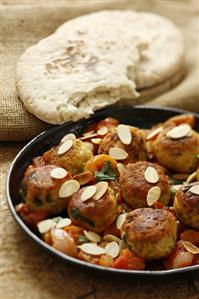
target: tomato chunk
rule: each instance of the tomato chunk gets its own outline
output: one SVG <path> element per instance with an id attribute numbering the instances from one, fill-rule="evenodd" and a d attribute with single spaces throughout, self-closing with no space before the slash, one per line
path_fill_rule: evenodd
<path id="1" fill-rule="evenodd" d="M 128 250 L 130 249 L 123 249 L 120 254 L 119 257 L 115 259 L 114 264 L 114 268 L 122 269 L 135 270 L 143 270 L 145 267 L 145 262 L 143 258 L 136 257 L 133 253 Z"/>

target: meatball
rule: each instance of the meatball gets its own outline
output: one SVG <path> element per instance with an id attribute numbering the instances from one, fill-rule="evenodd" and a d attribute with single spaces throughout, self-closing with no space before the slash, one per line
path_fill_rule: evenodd
<path id="1" fill-rule="evenodd" d="M 118 135 L 117 130 L 116 128 L 111 129 L 109 133 L 103 138 L 100 144 L 98 151 L 99 154 L 109 154 L 109 150 L 114 147 L 120 148 L 124 150 L 128 153 L 128 157 L 122 162 L 125 164 L 132 162 L 135 162 L 141 160 L 147 160 L 147 156 L 145 144 L 145 136 L 146 138 L 144 131 L 134 127 L 129 126 L 131 133 L 132 139 L 130 144 L 129 145 L 123 144 Z"/>
<path id="2" fill-rule="evenodd" d="M 74 142 L 72 147 L 66 152 L 62 154 L 58 154 L 59 146 L 51 148 L 50 150 L 44 153 L 43 157 L 45 162 L 51 164 L 60 166 L 64 168 L 72 174 L 72 175 L 80 173 L 84 171 L 84 167 L 87 161 L 93 157 L 93 154 L 91 150 L 80 140 L 76 139 Z"/>
<path id="3" fill-rule="evenodd" d="M 83 202 L 81 199 L 81 195 L 84 189 L 82 189 L 77 193 L 73 195 L 70 201 L 68 208 L 68 213 L 74 225 L 100 233 L 104 231 L 109 225 L 113 223 L 117 215 L 117 201 L 113 191 L 109 186 L 106 192 L 100 199 L 96 201 L 91 198 Z"/>
<path id="4" fill-rule="evenodd" d="M 198 186 L 199 188 L 199 184 L 198 182 L 183 186 L 180 190 L 177 191 L 174 200 L 174 209 L 176 213 L 177 218 L 181 221 L 182 221 L 184 225 L 194 228 L 199 230 L 199 195 L 191 192 L 193 186 Z"/>
<path id="5" fill-rule="evenodd" d="M 137 209 L 129 213 L 126 218 L 123 228 L 124 232 L 124 236 L 123 237 L 127 245 L 132 252 L 139 257 L 145 258 L 146 260 L 157 259 L 168 256 L 175 247 L 177 227 L 175 218 L 172 213 L 164 209 L 141 208 L 143 209 Z"/>
<path id="6" fill-rule="evenodd" d="M 172 129 L 170 127 L 165 129 L 159 134 L 157 138 L 153 143 L 153 149 L 156 157 L 159 162 L 166 167 L 176 172 L 183 173 L 191 173 L 196 169 L 197 165 L 197 156 L 199 152 L 199 136 L 196 131 L 192 130 L 192 135 L 177 139 L 173 139 L 167 136 L 167 132 Z"/>
<path id="7" fill-rule="evenodd" d="M 51 172 L 58 167 L 51 165 L 44 165 L 46 166 L 37 167 L 29 166 L 26 171 L 23 178 L 20 191 L 21 196 L 24 201 L 31 210 L 36 211 L 45 211 L 51 214 L 55 214 L 60 212 L 66 209 L 67 198 L 59 198 L 58 194 L 60 188 L 64 181 L 68 180 L 72 177 L 67 172 L 65 177 L 61 179 L 52 178 Z"/>
<path id="8" fill-rule="evenodd" d="M 147 207 L 147 199 L 146 201 L 148 191 L 154 186 L 160 187 L 161 193 L 159 201 L 164 204 L 168 204 L 170 197 L 170 190 L 168 181 L 168 177 L 164 173 L 163 168 L 157 164 L 144 161 L 129 164 L 124 168 L 123 168 L 120 174 L 120 178 L 119 179 L 122 190 L 123 197 L 125 201 L 130 207 L 134 208 L 138 208 Z M 153 167 L 157 171 L 158 175 L 158 182 L 154 184 L 155 183 L 150 183 L 146 181 L 145 176 L 145 170 L 149 167 Z"/>

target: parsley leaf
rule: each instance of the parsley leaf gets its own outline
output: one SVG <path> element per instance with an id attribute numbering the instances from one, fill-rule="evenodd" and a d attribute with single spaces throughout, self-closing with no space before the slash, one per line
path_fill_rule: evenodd
<path id="1" fill-rule="evenodd" d="M 96 171 L 95 173 L 95 177 L 97 182 L 111 180 L 116 180 L 116 175 L 113 170 L 111 166 L 111 165 L 110 161 L 106 161 L 105 164 L 100 172 Z"/>
<path id="2" fill-rule="evenodd" d="M 78 242 L 82 244 L 82 243 L 86 243 L 90 241 L 86 238 L 86 237 L 82 235 L 78 235 Z"/>

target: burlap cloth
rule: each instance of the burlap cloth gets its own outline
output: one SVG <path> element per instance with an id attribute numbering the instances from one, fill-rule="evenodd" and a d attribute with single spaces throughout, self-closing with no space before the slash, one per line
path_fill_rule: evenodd
<path id="1" fill-rule="evenodd" d="M 188 74 L 186 78 L 177 88 L 153 101 L 153 103 L 181 107 L 192 110 L 199 110 L 198 74 L 196 64 L 196 54 L 198 50 L 197 37 L 198 24 L 197 20 L 199 1 L 192 1 L 142 0 L 129 2 L 125 1 L 66 1 L 51 1 L 45 2 L 24 0 L 23 2 L 7 1 L 3 7 L 3 42 L 1 82 L 0 113 L 0 140 L 18 140 L 29 139 L 48 127 L 26 112 L 16 97 L 14 83 L 14 69 L 18 58 L 24 49 L 50 33 L 67 18 L 98 9 L 115 7 L 120 8 L 130 7 L 142 10 L 154 11 L 170 17 L 184 30 L 187 39 L 188 49 Z M 15 223 L 6 204 L 5 183 L 8 169 L 13 158 L 24 144 L 20 143 L 1 143 L 0 148 L 0 187 L 1 213 L 0 217 L 1 225 L 1 272 L 0 299 L 81 299 L 85 298 L 92 299 L 117 299 L 132 298 L 141 299 L 148 298 L 167 299 L 199 299 L 199 279 L 188 277 L 184 280 L 159 281 L 154 283 L 133 281 L 124 282 L 119 279 L 113 281 L 96 277 L 91 274 L 81 272 L 77 269 L 64 264 L 50 256 L 29 239 Z"/>
<path id="2" fill-rule="evenodd" d="M 2 26 L 3 30 L 2 39 L 2 78 L 1 83 L 2 90 L 0 98 L 0 141 L 5 140 L 12 140 L 16 141 L 29 139 L 50 126 L 40 121 L 35 117 L 26 112 L 20 100 L 16 98 L 15 83 L 15 68 L 18 59 L 25 49 L 50 34 L 61 24 L 65 21 L 76 16 L 98 10 L 105 9 L 133 9 L 151 11 L 163 15 L 172 19 L 184 31 L 187 47 L 187 54 L 188 73 L 185 79 L 175 88 L 163 95 L 151 101 L 152 104 L 165 105 L 179 107 L 195 111 L 199 111 L 199 77 L 198 68 L 196 63 L 199 58 L 199 25 L 198 20 L 199 8 L 199 4 L 198 0 L 186 1 L 179 0 L 175 1 L 169 0 L 155 0 L 115 1 L 92 1 L 43 1 L 10 1 L 4 3 L 2 15 Z"/>

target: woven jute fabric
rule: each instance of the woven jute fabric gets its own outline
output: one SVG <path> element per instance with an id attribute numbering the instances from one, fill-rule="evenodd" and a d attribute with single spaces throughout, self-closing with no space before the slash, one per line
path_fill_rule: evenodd
<path id="1" fill-rule="evenodd" d="M 23 144 L 15 143 L 5 143 L 0 145 L 1 177 L 1 188 L 0 192 L 1 204 L 1 230 L 3 238 L 1 253 L 1 299 L 127 299 L 146 299 L 199 299 L 199 276 L 193 277 L 188 275 L 183 279 L 173 279 L 167 280 L 163 278 L 160 280 L 155 280 L 151 282 L 146 279 L 144 281 L 136 280 L 132 277 L 128 279 L 124 278 L 122 281 L 120 277 L 111 278 L 111 275 L 105 276 L 100 276 L 92 272 L 84 271 L 66 264 L 52 257 L 38 246 L 34 241 L 27 237 L 23 231 L 16 224 L 11 215 L 6 202 L 5 191 L 5 183 L 7 172 L 11 162 Z"/>
<path id="2" fill-rule="evenodd" d="M 187 75 L 183 81 L 170 91 L 154 99 L 147 97 L 149 104 L 173 106 L 195 111 L 199 111 L 199 75 L 197 63 L 199 60 L 199 23 L 198 19 L 199 13 L 199 9 L 198 0 L 182 1 L 184 0 L 155 0 L 113 1 L 109 0 L 105 1 L 96 0 L 78 1 L 65 1 L 59 0 L 55 1 L 33 1 L 29 0 L 19 1 L 3 1 L 1 24 L 2 29 L 1 78 L 0 113 L 0 141 L 14 141 L 27 140 L 32 138 L 42 131 L 51 126 L 39 120 L 25 110 L 21 102 L 16 96 L 15 83 L 15 70 L 18 59 L 25 49 L 52 33 L 59 25 L 68 20 L 77 16 L 99 10 L 106 9 L 130 9 L 143 10 L 157 13 L 170 18 L 183 30 L 185 37 L 187 48 L 187 64 L 188 70 Z"/>

